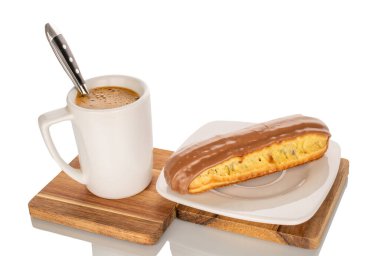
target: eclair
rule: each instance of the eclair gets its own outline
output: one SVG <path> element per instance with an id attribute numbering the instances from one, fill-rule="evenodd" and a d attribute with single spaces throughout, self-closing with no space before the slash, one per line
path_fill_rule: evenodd
<path id="1" fill-rule="evenodd" d="M 164 168 L 165 179 L 172 190 L 182 194 L 203 192 L 211 189 L 236 183 L 259 177 L 300 165 L 317 159 L 323 156 L 327 149 L 330 136 L 329 128 L 320 119 L 299 115 L 294 115 L 250 126 L 238 131 L 216 136 L 198 143 L 190 145 L 179 150 L 170 157 Z"/>

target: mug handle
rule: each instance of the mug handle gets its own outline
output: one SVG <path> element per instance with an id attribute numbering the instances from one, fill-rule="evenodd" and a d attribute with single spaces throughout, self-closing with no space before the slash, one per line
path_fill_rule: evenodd
<path id="1" fill-rule="evenodd" d="M 49 128 L 54 124 L 64 121 L 73 119 L 73 114 L 69 112 L 66 106 L 65 108 L 54 110 L 41 115 L 38 119 L 40 130 L 45 143 L 50 153 L 53 158 L 63 170 L 66 174 L 81 184 L 85 184 L 85 178 L 82 171 L 78 169 L 72 167 L 65 162 L 59 154 L 53 142 L 50 132 Z"/>

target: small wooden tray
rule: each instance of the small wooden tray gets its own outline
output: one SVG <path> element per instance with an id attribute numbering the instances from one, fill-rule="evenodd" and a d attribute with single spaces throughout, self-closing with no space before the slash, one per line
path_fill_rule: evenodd
<path id="1" fill-rule="evenodd" d="M 142 192 L 135 196 L 118 200 L 109 200 L 97 197 L 88 191 L 85 186 L 74 181 L 62 172 L 60 173 L 29 202 L 29 210 L 32 217 L 68 226 L 75 228 L 120 239 L 143 244 L 155 244 L 170 224 L 175 216 L 175 211 L 176 203 L 167 200 L 160 196 L 156 191 L 156 181 L 163 166 L 168 157 L 172 154 L 169 151 L 154 149 L 153 178 L 151 184 Z M 71 165 L 77 168 L 79 167 L 79 163 L 78 159 L 74 159 Z"/>
<path id="2" fill-rule="evenodd" d="M 284 225 L 276 225 L 259 223 L 240 220 L 214 214 L 186 206 L 180 204 L 177 208 L 177 218 L 187 221 L 219 229 L 253 237 L 278 243 L 285 244 L 308 249 L 315 249 L 319 247 L 324 233 L 330 219 L 341 194 L 347 181 L 349 170 L 349 161 L 345 159 L 341 159 L 339 170 L 334 183 L 328 195 L 317 212 L 311 219 L 304 223 L 292 226 Z"/>
<path id="3" fill-rule="evenodd" d="M 150 185 L 141 193 L 133 197 L 117 200 L 110 200 L 99 198 L 90 193 L 85 186 L 74 181 L 65 174 L 61 172 L 29 202 L 30 215 L 35 218 L 115 238 L 143 244 L 155 244 L 177 214 L 177 218 L 195 223 L 278 243 L 311 249 L 317 248 L 320 243 L 337 202 L 347 180 L 349 165 L 348 160 L 342 159 L 336 180 L 327 197 L 318 211 L 310 220 L 302 224 L 293 226 L 273 225 L 251 222 L 225 217 L 174 203 L 163 198 L 158 194 L 155 188 L 158 176 L 166 161 L 173 152 L 160 149 L 154 149 L 153 179 Z M 74 159 L 72 163 L 73 167 L 79 167 L 78 159 Z"/>

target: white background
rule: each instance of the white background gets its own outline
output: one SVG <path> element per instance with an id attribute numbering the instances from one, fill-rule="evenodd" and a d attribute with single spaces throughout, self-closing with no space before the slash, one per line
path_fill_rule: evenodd
<path id="1" fill-rule="evenodd" d="M 44 35 L 44 23 L 50 22 L 58 26 L 67 39 L 85 78 L 107 74 L 125 74 L 142 78 L 151 87 L 154 137 L 154 146 L 173 150 L 191 133 L 204 123 L 215 120 L 230 120 L 259 122 L 286 115 L 300 113 L 320 118 L 329 125 L 333 138 L 342 146 L 342 156 L 351 160 L 349 183 L 320 255 L 343 255 L 355 252 L 373 256 L 378 245 L 380 181 L 379 162 L 379 113 L 380 51 L 380 8 L 376 1 L 165 1 L 106 1 L 102 4 L 92 1 L 16 1 L 0 2 L 0 55 L 1 167 L 0 192 L 1 200 L 0 217 L 2 255 L 90 255 L 91 249 L 88 243 L 35 229 L 31 226 L 27 205 L 29 200 L 60 171 L 51 158 L 41 138 L 37 123 L 38 115 L 65 105 L 65 97 L 72 84 L 53 55 Z M 76 155 L 76 150 L 69 124 L 63 124 L 53 130 L 59 149 L 67 161 Z"/>

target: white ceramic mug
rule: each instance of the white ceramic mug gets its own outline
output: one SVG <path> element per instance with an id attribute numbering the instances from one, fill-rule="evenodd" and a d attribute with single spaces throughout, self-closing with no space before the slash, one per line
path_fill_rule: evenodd
<path id="1" fill-rule="evenodd" d="M 115 75 L 91 78 L 86 83 L 89 89 L 102 86 L 116 86 L 129 88 L 137 92 L 140 96 L 138 100 L 130 104 L 120 107 L 108 109 L 89 109 L 81 107 L 75 104 L 75 99 L 77 92 L 76 88 L 71 89 L 67 97 L 67 106 L 44 114 L 39 117 L 39 124 L 43 138 L 48 149 L 53 158 L 63 170 L 67 174 L 75 180 L 85 185 L 94 194 L 101 197 L 112 199 L 122 198 L 134 195 L 145 189 L 151 181 L 153 156 L 150 96 L 148 87 L 141 81 L 132 77 Z M 79 155 L 80 169 L 76 169 L 67 164 L 59 154 L 53 142 L 48 128 L 53 124 L 70 119 L 72 124 Z"/>

